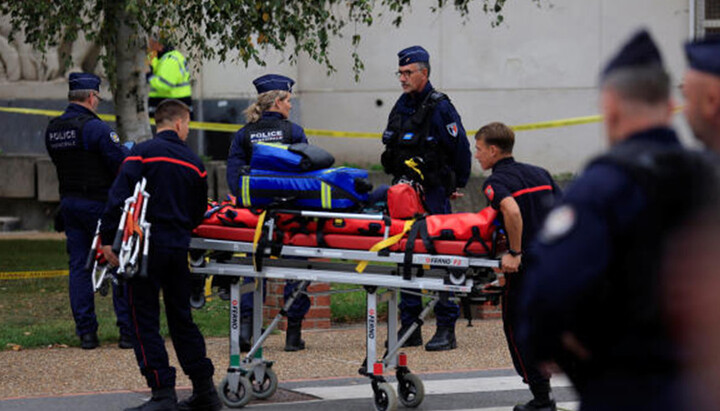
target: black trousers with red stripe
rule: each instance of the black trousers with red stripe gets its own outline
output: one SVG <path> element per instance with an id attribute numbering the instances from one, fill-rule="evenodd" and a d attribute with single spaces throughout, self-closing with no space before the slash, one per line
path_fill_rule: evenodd
<path id="1" fill-rule="evenodd" d="M 531 390 L 536 397 L 545 395 L 550 392 L 549 377 L 540 371 L 536 365 L 529 362 L 525 353 L 517 344 L 514 327 L 517 322 L 517 318 L 520 302 L 519 297 L 523 281 L 525 274 L 522 265 L 519 272 L 505 275 L 506 281 L 506 285 L 502 303 L 502 312 L 503 326 L 506 338 L 516 372 L 523 378 L 523 382 L 529 385 Z"/>
<path id="2" fill-rule="evenodd" d="M 206 354 L 204 338 L 192 318 L 190 304 L 190 275 L 186 249 L 168 248 L 151 245 L 149 255 L 148 278 L 142 279 L 135 277 L 128 282 L 129 298 L 134 339 L 134 348 L 141 374 L 145 377 L 150 388 L 175 387 L 176 369 L 170 366 L 164 341 L 160 334 L 160 308 L 159 293 L 162 289 L 169 332 L 180 364 L 184 373 L 193 381 L 211 378 L 214 372 L 213 364 Z"/>

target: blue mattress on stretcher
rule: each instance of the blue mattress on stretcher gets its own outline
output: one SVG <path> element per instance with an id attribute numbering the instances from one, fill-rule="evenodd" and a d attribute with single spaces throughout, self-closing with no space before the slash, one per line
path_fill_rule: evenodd
<path id="1" fill-rule="evenodd" d="M 368 182 L 368 171 L 346 167 L 337 167 L 301 173 L 294 173 L 253 169 L 249 175 L 240 176 L 238 203 L 245 207 L 264 207 L 273 205 L 286 208 L 326 210 L 338 210 L 354 208 L 367 200 L 370 186 Z"/>

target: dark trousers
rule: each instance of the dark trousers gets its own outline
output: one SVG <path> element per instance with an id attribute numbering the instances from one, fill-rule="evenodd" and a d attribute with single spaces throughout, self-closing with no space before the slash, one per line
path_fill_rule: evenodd
<path id="1" fill-rule="evenodd" d="M 311 303 L 309 297 L 304 293 L 299 295 L 288 310 L 287 315 L 288 319 L 302 320 L 310 309 Z M 253 313 L 253 293 L 247 293 L 242 295 L 241 300 L 241 317 L 251 317 Z M 295 281 L 287 280 L 283 292 L 285 301 L 290 298 L 290 296 L 300 283 L 300 281 Z M 250 277 L 244 277 L 244 283 L 251 283 L 257 279 Z M 266 297 L 266 280 L 263 279 L 263 297 Z"/>
<path id="2" fill-rule="evenodd" d="M 204 338 L 193 321 L 189 302 L 191 287 L 188 263 L 187 250 L 152 246 L 149 255 L 148 278 L 142 279 L 135 277 L 128 282 L 128 293 L 134 329 L 134 351 L 141 372 L 145 377 L 150 388 L 175 387 L 176 369 L 170 366 L 164 341 L 160 334 L 160 312 L 159 292 L 162 290 L 169 333 L 183 372 L 193 381 L 211 378 L 214 372 L 212 362 L 207 358 Z"/>
<path id="3" fill-rule="evenodd" d="M 550 392 L 549 377 L 540 371 L 536 365 L 528 361 L 526 352 L 518 346 L 516 339 L 515 328 L 520 302 L 519 298 L 525 271 L 521 269 L 519 272 L 506 275 L 506 285 L 502 303 L 502 312 L 503 326 L 506 338 L 516 372 L 523 378 L 523 382 L 528 383 L 534 395 L 546 393 Z"/>
<path id="4" fill-rule="evenodd" d="M 89 333 L 97 332 L 98 324 L 95 313 L 94 294 L 92 284 L 91 270 L 86 270 L 85 265 L 96 228 L 97 222 L 101 215 L 105 204 L 101 202 L 79 198 L 67 197 L 62 199 L 60 211 L 64 226 L 67 239 L 66 246 L 69 257 L 69 294 L 71 307 L 76 326 L 76 334 L 80 336 Z M 127 296 L 123 289 L 113 285 L 113 303 L 117 319 L 117 325 L 122 335 L 131 335 L 131 329 Z"/>
<path id="5" fill-rule="evenodd" d="M 425 191 L 425 203 L 430 214 L 448 214 L 452 213 L 450 203 L 443 187 L 435 187 Z M 408 326 L 419 315 L 422 310 L 422 300 L 420 296 L 400 292 L 401 300 L 399 307 L 401 314 L 401 324 Z M 455 302 L 449 301 L 444 302 L 439 301 L 434 309 L 437 321 L 437 326 L 454 326 L 460 314 L 460 308 Z"/>

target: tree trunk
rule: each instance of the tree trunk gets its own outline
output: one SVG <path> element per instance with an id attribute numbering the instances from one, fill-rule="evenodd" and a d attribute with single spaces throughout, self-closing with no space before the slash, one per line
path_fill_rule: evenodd
<path id="1" fill-rule="evenodd" d="M 152 138 L 148 112 L 148 90 L 145 73 L 146 67 L 146 32 L 137 24 L 136 17 L 122 9 L 117 11 L 117 36 L 115 40 L 116 84 L 114 97 L 118 131 L 124 140 L 139 142 Z"/>

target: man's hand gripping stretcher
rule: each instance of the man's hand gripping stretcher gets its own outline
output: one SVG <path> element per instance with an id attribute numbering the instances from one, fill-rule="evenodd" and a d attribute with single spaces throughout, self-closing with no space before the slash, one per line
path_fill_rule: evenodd
<path id="1" fill-rule="evenodd" d="M 146 219 L 147 206 L 150 196 L 146 190 L 146 179 L 142 178 L 136 185 L 132 196 L 126 199 L 116 235 L 112 246 L 102 246 L 100 236 L 100 220 L 98 223 L 86 264 L 86 269 L 92 269 L 93 290 L 103 295 L 107 295 L 110 281 L 117 282 L 121 279 L 126 280 L 138 275 L 142 278 L 147 277 L 150 230 L 151 225 Z"/>

